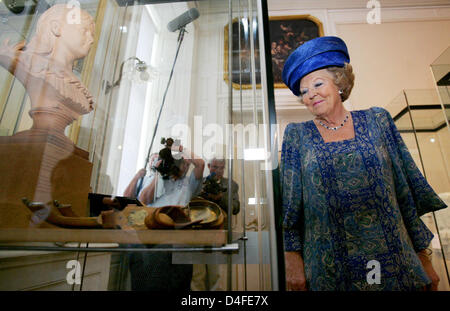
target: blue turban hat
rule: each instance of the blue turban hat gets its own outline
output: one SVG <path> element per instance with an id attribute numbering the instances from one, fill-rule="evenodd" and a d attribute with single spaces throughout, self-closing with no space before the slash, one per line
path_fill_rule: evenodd
<path id="1" fill-rule="evenodd" d="M 327 36 L 323 37 L 320 37 L 307 41 L 297 48 L 288 58 L 285 63 L 282 74 L 283 81 L 297 97 L 301 94 L 299 88 L 301 79 L 311 72 L 331 66 L 344 67 L 345 63 L 349 63 L 350 60 L 346 44 L 342 39 L 332 36 Z"/>

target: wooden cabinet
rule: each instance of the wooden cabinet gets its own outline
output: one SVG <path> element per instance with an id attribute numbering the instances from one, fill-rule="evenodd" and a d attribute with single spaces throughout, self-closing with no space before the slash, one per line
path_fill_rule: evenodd
<path id="1" fill-rule="evenodd" d="M 76 252 L 47 252 L 25 251 L 0 251 L 0 290 L 3 291 L 57 291 L 61 290 L 66 291 L 72 290 L 95 291 L 100 291 L 107 290 L 110 271 L 111 253 L 88 253 L 86 258 L 82 252 L 78 258 Z M 80 275 L 83 275 L 80 284 L 73 278 L 71 272 L 74 272 L 75 266 L 66 267 L 69 261 L 79 261 Z M 82 273 L 83 266 L 85 267 L 84 274 Z"/>

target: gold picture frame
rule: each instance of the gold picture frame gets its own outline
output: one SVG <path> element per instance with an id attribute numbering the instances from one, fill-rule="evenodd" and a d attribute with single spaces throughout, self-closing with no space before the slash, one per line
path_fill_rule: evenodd
<path id="1" fill-rule="evenodd" d="M 317 18 L 311 15 L 291 15 L 287 16 L 273 16 L 269 17 L 269 36 L 270 40 L 274 88 L 288 88 L 282 81 L 281 74 L 285 61 L 292 51 L 305 42 L 316 37 L 324 36 L 324 31 L 322 22 Z M 234 89 L 250 89 L 252 86 L 251 59 L 251 44 L 249 34 L 249 21 L 245 26 L 242 18 L 240 24 L 241 28 L 240 33 L 241 34 L 240 51 L 238 37 L 239 39 L 238 18 L 234 18 L 232 23 L 233 27 L 233 34 L 232 51 L 233 55 L 232 66 L 232 85 Z M 258 31 L 256 24 L 256 29 L 253 29 L 254 49 L 254 58 L 256 87 L 260 88 L 260 67 Z M 224 26 L 224 80 L 229 84 L 229 25 Z M 283 43 L 283 47 L 279 46 Z"/>
<path id="2" fill-rule="evenodd" d="M 249 35 L 250 29 L 250 23 L 247 18 L 245 26 L 243 22 L 245 20 L 241 18 L 240 23 L 241 28 L 239 33 L 238 24 L 238 18 L 234 18 L 232 22 L 233 28 L 232 35 L 233 33 L 232 52 L 233 56 L 232 67 L 232 85 L 234 89 L 248 89 L 252 88 L 252 82 L 253 76 L 251 70 L 252 66 L 251 61 L 251 44 Z M 260 71 L 258 30 L 256 25 L 256 29 L 253 29 L 254 51 L 255 63 L 255 73 L 256 87 L 260 89 Z M 224 80 L 228 85 L 229 81 L 229 23 L 224 28 Z M 240 35 L 241 39 L 240 46 L 240 52 L 239 49 L 239 44 L 238 39 Z"/>
<path id="3" fill-rule="evenodd" d="M 317 18 L 310 15 L 292 15 L 288 16 L 275 16 L 269 17 L 269 25 L 272 67 L 273 79 L 275 88 L 288 88 L 282 81 L 281 75 L 284 64 L 289 55 L 299 46 L 305 42 L 314 38 L 324 36 L 323 23 Z"/>

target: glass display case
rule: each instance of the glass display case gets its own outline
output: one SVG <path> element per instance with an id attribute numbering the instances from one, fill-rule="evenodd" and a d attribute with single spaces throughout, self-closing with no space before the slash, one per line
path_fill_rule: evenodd
<path id="1" fill-rule="evenodd" d="M 273 183 L 277 180 L 277 155 L 272 81 L 267 62 L 267 3 L 261 0 L 145 1 L 111 0 L 0 2 L 0 176 L 0 290 L 137 290 L 141 289 L 244 290 L 277 290 L 281 282 L 277 254 L 281 246 L 275 220 L 278 212 Z M 175 284 L 173 274 L 187 273 L 185 284 Z M 153 266 L 153 276 L 139 277 L 139 272 Z M 157 278 L 160 288 L 143 283 Z M 214 189 L 206 190 L 209 181 Z"/>
<path id="2" fill-rule="evenodd" d="M 438 92 L 434 89 L 423 89 L 419 90 L 405 90 L 400 94 L 389 104 L 388 108 L 394 120 L 399 131 L 418 167 L 427 180 L 439 196 L 449 205 L 450 177 L 450 144 L 450 131 L 448 125 L 449 116 L 447 104 L 441 102 Z M 450 214 L 448 208 L 423 215 L 421 218 L 434 235 L 430 246 L 433 251 L 433 266 L 440 277 L 439 290 L 450 290 L 449 281 L 450 251 L 450 238 L 449 234 L 450 224 Z"/>

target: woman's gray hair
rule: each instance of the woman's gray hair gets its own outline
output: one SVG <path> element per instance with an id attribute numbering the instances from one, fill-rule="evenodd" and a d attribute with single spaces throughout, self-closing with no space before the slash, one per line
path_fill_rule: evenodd
<path id="1" fill-rule="evenodd" d="M 352 66 L 347 62 L 344 67 L 329 67 L 325 69 L 332 74 L 334 78 L 334 82 L 338 89 L 342 91 L 341 98 L 343 102 L 349 98 L 351 92 L 354 85 L 355 75 L 354 75 Z"/>

